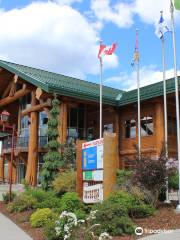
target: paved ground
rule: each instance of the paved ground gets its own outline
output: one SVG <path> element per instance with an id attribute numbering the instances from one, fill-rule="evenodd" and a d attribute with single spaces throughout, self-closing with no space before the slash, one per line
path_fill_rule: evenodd
<path id="1" fill-rule="evenodd" d="M 180 240 L 180 230 L 175 230 L 170 233 L 154 234 L 153 235 L 138 239 L 141 240 Z"/>
<path id="2" fill-rule="evenodd" d="M 34 240 L 30 237 L 14 223 L 2 214 L 0 212 L 0 239 L 5 240 Z"/>

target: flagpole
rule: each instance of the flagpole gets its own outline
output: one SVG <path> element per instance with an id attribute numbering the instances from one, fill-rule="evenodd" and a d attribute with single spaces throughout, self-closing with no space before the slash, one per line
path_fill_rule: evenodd
<path id="1" fill-rule="evenodd" d="M 168 159 L 168 134 L 167 117 L 167 102 L 166 85 L 166 74 L 165 57 L 165 51 L 164 34 L 161 39 L 162 45 L 162 60 L 163 76 L 163 82 L 164 98 L 164 140 L 165 154 L 166 162 Z M 166 198 L 165 203 L 170 203 L 169 197 L 168 184 L 168 176 L 166 179 Z M 163 13 L 163 11 L 161 11 L 161 16 Z"/>
<path id="2" fill-rule="evenodd" d="M 174 63 L 174 69 L 175 87 L 176 105 L 176 114 L 177 132 L 177 142 L 178 160 L 179 178 L 179 187 L 178 200 L 178 204 L 176 208 L 177 212 L 179 212 L 180 214 L 180 127 L 179 110 L 179 95 L 178 84 L 177 69 L 177 65 L 176 48 L 175 30 L 174 17 L 174 7 L 173 2 L 174 1 L 170 0 L 171 4 L 170 9 L 171 15 L 172 31 L 173 45 Z"/>
<path id="3" fill-rule="evenodd" d="M 138 54 L 137 65 L 137 87 L 138 103 L 138 157 L 140 161 L 141 157 L 141 119 L 140 104 L 140 81 L 139 74 L 140 76 L 139 71 L 140 71 L 139 60 L 139 56 Z M 136 29 L 136 40 L 138 43 L 138 35 L 139 31 L 140 30 Z M 139 49 L 138 50 L 139 52 Z"/>
<path id="4" fill-rule="evenodd" d="M 100 123 L 99 134 L 99 138 L 102 138 L 102 89 L 103 75 L 103 68 L 102 70 L 103 66 L 102 61 L 102 57 L 100 57 L 100 121 L 99 125 Z"/>

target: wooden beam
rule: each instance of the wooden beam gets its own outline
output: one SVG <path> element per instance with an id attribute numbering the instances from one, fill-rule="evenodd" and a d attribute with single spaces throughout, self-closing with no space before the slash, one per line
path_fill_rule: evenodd
<path id="1" fill-rule="evenodd" d="M 30 128 L 29 144 L 28 149 L 28 158 L 26 176 L 26 182 L 31 185 L 34 186 L 38 185 L 37 184 L 37 172 L 38 154 L 38 142 L 39 116 L 38 112 L 31 112 L 30 121 L 31 121 Z M 31 107 L 34 107 L 36 104 L 36 99 L 34 91 L 32 94 Z"/>
<path id="2" fill-rule="evenodd" d="M 51 103 L 47 102 L 41 104 L 39 104 L 31 107 L 21 112 L 21 116 L 24 116 L 30 114 L 32 112 L 39 112 L 43 110 L 45 109 L 43 108 L 46 108 L 51 107 Z"/>
<path id="3" fill-rule="evenodd" d="M 0 100 L 0 107 L 6 106 L 7 105 L 15 101 L 31 92 L 31 90 L 29 89 L 22 89 L 18 91 L 13 95 L 15 96 L 10 97 L 12 96 L 9 96 Z"/>
<path id="4" fill-rule="evenodd" d="M 41 97 L 43 93 L 42 89 L 38 87 L 36 90 L 36 97 L 39 101 L 40 100 L 40 96 Z"/>
<path id="5" fill-rule="evenodd" d="M 3 94 L 2 95 L 2 99 L 8 96 L 9 93 L 13 82 L 11 81 L 10 81 L 7 86 L 6 89 L 5 89 Z"/>

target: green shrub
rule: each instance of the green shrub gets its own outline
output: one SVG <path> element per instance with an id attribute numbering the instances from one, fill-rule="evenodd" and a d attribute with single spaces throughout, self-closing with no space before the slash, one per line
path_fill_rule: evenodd
<path id="1" fill-rule="evenodd" d="M 8 210 L 9 208 L 10 212 L 21 212 L 27 210 L 34 209 L 37 203 L 37 201 L 34 197 L 26 195 L 27 194 L 22 193 L 22 194 L 16 197 L 13 203 L 9 204 Z"/>
<path id="2" fill-rule="evenodd" d="M 63 172 L 59 174 L 58 175 L 54 181 L 53 183 L 53 187 L 56 193 L 60 194 L 64 194 L 66 192 L 70 192 L 75 191 L 75 185 L 76 175 L 75 171 L 71 170 L 69 170 L 64 172 Z"/>
<path id="3" fill-rule="evenodd" d="M 24 193 L 26 195 L 28 195 L 33 197 L 38 201 L 36 202 L 41 202 L 45 200 L 49 196 L 49 192 L 44 191 L 41 189 L 36 188 L 34 189 L 29 189 L 31 188 L 27 189 Z"/>
<path id="4" fill-rule="evenodd" d="M 136 218 L 141 217 L 145 217 L 153 214 L 155 210 L 152 206 L 144 203 L 143 199 L 144 199 L 142 194 L 141 194 L 137 191 L 134 190 L 133 194 L 131 194 L 127 192 L 121 191 L 114 194 L 109 197 L 108 201 L 113 204 L 114 203 L 116 203 L 122 205 L 126 208 L 128 213 L 130 217 L 134 217 Z"/>
<path id="5" fill-rule="evenodd" d="M 117 203 L 124 206 L 128 211 L 129 211 L 129 210 L 134 203 L 135 202 L 135 198 L 132 195 L 127 192 L 123 191 L 118 191 L 120 192 L 117 192 L 111 195 L 108 199 L 109 202 L 112 203 Z"/>
<path id="6" fill-rule="evenodd" d="M 69 193 L 65 193 L 62 197 L 60 203 L 61 204 L 60 209 L 61 212 L 64 211 L 74 212 L 76 210 L 83 209 L 83 207 L 84 207 L 82 202 L 78 196 L 77 193 L 73 192 L 67 192 Z"/>
<path id="7" fill-rule="evenodd" d="M 107 200 L 100 204 L 94 206 L 94 210 L 97 210 L 96 214 L 96 218 L 94 219 L 94 223 L 99 224 L 100 224 L 100 229 L 99 227 L 100 232 L 107 232 L 111 235 L 114 236 L 118 236 L 124 234 L 132 234 L 134 231 L 134 225 L 130 218 L 128 216 L 128 212 L 126 207 L 121 204 L 117 203 L 114 203 Z"/>
<path id="8" fill-rule="evenodd" d="M 8 193 L 3 193 L 2 195 L 3 201 L 6 205 L 9 201 L 9 191 Z M 16 195 L 16 193 L 12 192 L 11 197 L 11 201 L 13 201 L 15 199 Z"/>
<path id="9" fill-rule="evenodd" d="M 36 203 L 35 208 L 59 208 L 60 206 L 60 198 L 57 197 L 55 193 L 56 192 L 51 191 L 47 191 L 47 192 L 41 189 L 29 189 L 23 194 L 30 196 L 31 196 L 37 200 L 37 205 Z"/>
<path id="10" fill-rule="evenodd" d="M 168 181 L 169 189 L 171 189 L 178 190 L 179 188 L 178 176 L 178 172 L 176 171 L 171 175 L 169 176 Z"/>
<path id="11" fill-rule="evenodd" d="M 139 205 L 135 204 L 137 205 L 131 206 L 130 211 L 130 213 L 131 217 L 138 218 L 142 218 L 153 215 L 155 211 L 155 209 L 149 205 L 145 204 L 141 204 Z"/>
<path id="12" fill-rule="evenodd" d="M 123 188 L 127 188 L 130 184 L 131 186 L 132 176 L 132 171 L 128 170 L 118 169 L 117 172 L 117 179 L 116 181 L 117 187 Z"/>
<path id="13" fill-rule="evenodd" d="M 46 222 L 54 219 L 57 219 L 57 215 L 48 208 L 43 208 L 45 209 L 38 209 L 32 214 L 30 218 L 30 222 L 32 227 L 41 227 L 45 226 Z"/>
<path id="14" fill-rule="evenodd" d="M 61 207 L 61 202 L 60 198 L 53 196 L 49 196 L 49 197 L 41 202 L 38 202 L 35 207 L 38 208 L 42 208 L 40 209 L 45 208 L 51 208 L 56 209 L 57 207 L 57 209 Z"/>
<path id="15" fill-rule="evenodd" d="M 53 220 L 48 220 L 45 224 L 43 228 L 43 231 L 46 238 L 46 240 L 59 240 L 59 238 L 56 234 L 55 227 L 56 227 L 56 223 L 55 223 L 56 221 L 52 219 Z"/>

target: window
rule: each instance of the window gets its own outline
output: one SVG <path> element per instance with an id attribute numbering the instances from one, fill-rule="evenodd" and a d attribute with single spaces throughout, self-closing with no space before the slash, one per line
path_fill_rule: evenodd
<path id="1" fill-rule="evenodd" d="M 141 118 L 141 136 L 149 136 L 153 135 L 154 129 L 153 119 L 152 116 L 148 116 Z"/>
<path id="2" fill-rule="evenodd" d="M 42 112 L 40 112 L 39 115 L 39 136 L 43 137 L 47 135 L 47 129 L 48 125 L 47 127 L 48 119 L 47 115 L 45 111 Z"/>
<path id="3" fill-rule="evenodd" d="M 171 136 L 176 136 L 177 132 L 176 118 L 172 116 L 168 116 L 168 135 Z"/>
<path id="4" fill-rule="evenodd" d="M 112 124 L 108 124 L 104 125 L 104 131 L 106 131 L 112 133 L 113 133 L 113 124 L 111 123 Z"/>
<path id="5" fill-rule="evenodd" d="M 125 138 L 135 138 L 136 136 L 136 123 L 135 119 L 131 119 L 133 120 L 126 120 L 125 123 Z"/>
<path id="6" fill-rule="evenodd" d="M 82 108 L 70 108 L 68 112 L 68 138 L 71 139 L 71 138 L 75 139 L 79 138 L 80 139 L 84 139 L 86 137 L 85 122 L 85 108 L 81 107 Z"/>

